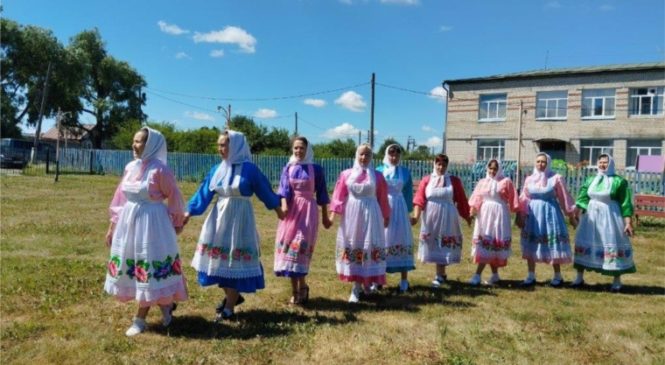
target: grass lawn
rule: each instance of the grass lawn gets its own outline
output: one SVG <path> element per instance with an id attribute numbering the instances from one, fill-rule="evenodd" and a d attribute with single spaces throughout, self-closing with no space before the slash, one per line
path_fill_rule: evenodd
<path id="1" fill-rule="evenodd" d="M 103 243 L 108 223 L 107 208 L 119 177 L 63 175 L 56 184 L 50 176 L 1 176 L 0 181 L 1 212 L 0 239 L 0 305 L 1 363 L 6 364 L 123 364 L 127 363 L 156 364 L 303 364 L 482 364 L 486 363 L 551 364 L 665 364 L 665 221 L 644 219 L 633 242 L 638 273 L 624 276 L 623 294 L 609 293 L 611 278 L 592 273 L 585 275 L 588 286 L 585 290 L 554 289 L 546 285 L 552 273 L 550 266 L 537 265 L 538 286 L 527 291 L 518 287 L 527 270 L 516 243 L 508 266 L 500 272 L 504 282 L 496 287 L 466 285 L 475 268 L 469 261 L 471 228 L 464 226 L 464 263 L 448 267 L 449 282 L 437 290 L 429 287 L 435 267 L 417 263 L 417 269 L 409 274 L 412 290 L 403 296 L 396 293 L 399 275 L 389 275 L 387 289 L 365 301 L 354 305 L 347 303 L 351 285 L 337 281 L 334 265 L 335 226 L 328 230 L 321 229 L 309 277 L 310 302 L 305 308 L 289 306 L 290 284 L 272 274 L 273 244 L 278 218 L 254 201 L 266 275 L 266 289 L 246 297 L 247 301 L 237 309 L 237 321 L 214 324 L 214 308 L 223 296 L 220 288 L 199 288 L 194 270 L 184 264 L 191 298 L 179 306 L 169 330 L 160 328 L 160 312 L 154 309 L 148 316 L 149 330 L 134 338 L 124 337 L 136 305 L 119 303 L 102 291 L 108 250 Z M 190 262 L 204 217 L 193 218 L 179 239 L 183 263 Z M 180 185 L 186 198 L 191 196 L 197 186 L 191 182 Z M 565 265 L 562 272 L 569 283 L 574 277 L 573 266 Z M 519 242 L 517 230 L 513 240 Z"/>

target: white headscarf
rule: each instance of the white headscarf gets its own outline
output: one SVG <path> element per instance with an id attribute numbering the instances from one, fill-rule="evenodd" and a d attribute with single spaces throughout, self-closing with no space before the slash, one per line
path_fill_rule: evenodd
<path id="1" fill-rule="evenodd" d="M 613 158 L 608 154 L 603 154 L 599 155 L 598 160 L 604 157 L 608 158 L 608 165 L 606 170 L 604 171 L 599 168 L 597 170 L 597 174 L 596 176 L 590 185 L 590 188 L 595 186 L 600 183 L 601 180 L 603 180 L 605 189 L 611 187 L 612 176 L 615 176 L 615 164 Z M 605 177 L 609 177 L 606 180 Z"/>
<path id="2" fill-rule="evenodd" d="M 347 185 L 355 183 L 360 175 L 364 172 L 366 172 L 370 181 L 370 183 L 373 187 L 376 183 L 375 180 L 376 178 L 374 174 L 374 168 L 371 157 L 372 157 L 372 152 L 371 147 L 367 144 L 362 144 L 356 148 L 354 163 L 351 174 L 347 177 Z M 359 161 L 360 151 L 366 148 L 370 151 L 370 160 L 366 166 L 361 165 Z"/>
<path id="3" fill-rule="evenodd" d="M 313 150 L 311 144 L 308 140 L 307 144 L 306 151 L 304 158 L 302 160 L 298 160 L 294 153 L 290 156 L 288 164 L 290 165 L 301 164 L 312 164 L 313 162 Z"/>
<path id="4" fill-rule="evenodd" d="M 495 158 L 491 158 L 486 165 L 486 171 L 487 169 L 486 178 L 490 180 L 490 185 L 489 187 L 491 193 L 491 191 L 495 191 L 497 190 L 498 182 L 504 177 L 502 168 L 501 164 L 499 160 Z M 496 174 L 493 178 L 489 172 L 489 167 L 493 160 L 497 163 L 497 170 Z"/>
<path id="5" fill-rule="evenodd" d="M 539 186 L 543 187 L 547 185 L 547 179 L 553 175 L 551 168 L 551 158 L 546 152 L 540 152 L 536 155 L 536 159 L 539 156 L 545 156 L 547 160 L 547 164 L 544 171 L 540 172 L 534 164 L 533 172 L 530 178 L 534 180 Z"/>
<path id="6" fill-rule="evenodd" d="M 433 163 L 433 170 L 430 179 L 426 188 L 426 196 L 430 196 L 433 188 L 442 185 L 448 186 L 451 183 L 447 168 L 443 175 L 438 174 L 436 167 L 436 158 Z M 442 180 L 445 184 L 440 184 Z"/>
<path id="7" fill-rule="evenodd" d="M 223 159 L 210 181 L 209 188 L 211 191 L 216 189 L 219 186 L 228 186 L 231 176 L 232 165 L 247 162 L 251 162 L 252 155 L 248 144 L 244 135 L 240 132 L 228 130 L 225 132 L 228 136 L 227 140 L 229 152 L 226 159 Z"/>
<path id="8" fill-rule="evenodd" d="M 130 171 L 127 176 L 127 181 L 135 181 L 141 177 L 149 165 L 151 161 L 157 160 L 166 165 L 167 163 L 167 147 L 165 137 L 158 131 L 149 127 L 145 127 L 140 130 L 147 130 L 147 136 L 143 152 L 135 161 Z"/>
<path id="9" fill-rule="evenodd" d="M 390 156 L 388 152 L 391 148 L 396 148 L 401 150 L 401 148 L 396 144 L 392 144 L 386 147 L 384 156 L 382 161 L 384 166 L 383 173 L 384 177 L 391 177 L 395 174 L 397 167 L 400 163 L 401 161 L 394 165 L 390 162 Z"/>

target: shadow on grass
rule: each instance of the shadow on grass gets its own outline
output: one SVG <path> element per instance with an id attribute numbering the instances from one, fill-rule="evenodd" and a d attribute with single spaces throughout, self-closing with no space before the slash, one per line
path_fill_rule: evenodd
<path id="1" fill-rule="evenodd" d="M 608 283 L 606 284 L 597 283 L 592 285 L 590 284 L 586 284 L 579 288 L 572 288 L 566 285 L 565 289 L 576 291 L 603 292 L 610 294 L 640 295 L 654 295 L 661 296 L 665 295 L 665 287 L 659 286 L 624 285 L 621 288 L 619 293 L 611 293 L 611 284 Z"/>
<path id="2" fill-rule="evenodd" d="M 267 337 L 288 336 L 299 329 L 296 327 L 328 325 L 341 325 L 357 321 L 356 317 L 350 313 L 342 318 L 329 317 L 316 314 L 310 316 L 299 313 L 284 311 L 269 311 L 257 309 L 238 312 L 234 319 L 217 323 L 211 320 L 198 316 L 175 316 L 169 329 L 163 329 L 160 325 L 151 326 L 150 330 L 173 337 L 183 337 L 195 339 L 250 339 L 260 337 Z"/>

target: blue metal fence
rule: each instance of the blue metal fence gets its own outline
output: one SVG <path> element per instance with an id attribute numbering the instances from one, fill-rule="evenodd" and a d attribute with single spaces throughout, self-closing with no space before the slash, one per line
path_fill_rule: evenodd
<path id="1" fill-rule="evenodd" d="M 133 159 L 131 151 L 77 149 L 60 149 L 60 171 L 67 173 L 81 173 L 121 175 L 125 165 Z M 173 170 L 178 181 L 200 181 L 214 164 L 220 161 L 219 155 L 171 152 L 168 156 L 168 164 Z M 634 171 L 616 171 L 630 181 L 634 193 L 665 195 L 665 179 L 663 173 L 638 173 Z M 460 177 L 469 195 L 477 181 L 485 176 L 485 162 L 467 163 L 459 163 L 451 162 L 448 168 L 449 173 Z M 253 156 L 253 161 L 263 172 L 275 187 L 278 183 L 282 170 L 288 160 L 288 156 Z M 351 167 L 353 163 L 353 158 L 314 159 L 325 170 L 327 186 L 332 189 L 341 171 Z M 580 169 L 558 171 L 564 178 L 571 193 L 575 195 L 588 176 L 595 174 L 595 169 L 584 168 Z M 417 161 L 405 160 L 402 164 L 410 170 L 414 180 L 419 180 L 433 171 L 433 161 Z M 501 161 L 504 174 L 515 181 L 516 167 L 515 161 Z M 55 151 L 51 150 L 46 159 L 47 173 L 55 173 Z M 532 171 L 532 167 L 526 166 L 521 169 L 521 183 Z"/>

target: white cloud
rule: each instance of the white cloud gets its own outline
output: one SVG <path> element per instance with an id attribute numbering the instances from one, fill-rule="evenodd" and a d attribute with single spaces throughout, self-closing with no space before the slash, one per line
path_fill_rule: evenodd
<path id="1" fill-rule="evenodd" d="M 424 145 L 430 148 L 440 149 L 442 146 L 442 139 L 439 137 L 433 136 L 429 138 L 424 142 L 421 142 L 420 145 Z"/>
<path id="2" fill-rule="evenodd" d="M 612 11 L 616 8 L 612 5 L 608 4 L 604 4 L 599 7 L 599 9 L 602 11 Z"/>
<path id="3" fill-rule="evenodd" d="M 430 90 L 430 94 L 429 97 L 436 100 L 440 102 L 444 102 L 446 99 L 447 92 L 446 91 L 442 86 L 437 86 Z"/>
<path id="4" fill-rule="evenodd" d="M 321 99 L 313 99 L 309 98 L 304 100 L 304 104 L 319 108 L 323 107 L 326 105 L 326 101 Z"/>
<path id="5" fill-rule="evenodd" d="M 169 24 L 161 20 L 157 23 L 162 32 L 173 35 L 179 35 L 189 33 L 189 30 L 185 30 L 174 24 Z"/>
<path id="6" fill-rule="evenodd" d="M 352 125 L 348 123 L 343 123 L 343 124 L 327 130 L 321 135 L 326 138 L 332 139 L 343 138 L 341 139 L 350 138 L 356 138 L 360 130 L 356 128 Z"/>
<path id="7" fill-rule="evenodd" d="M 335 100 L 335 104 L 339 105 L 346 109 L 356 112 L 362 112 L 367 104 L 363 100 L 361 95 L 353 91 L 348 91 L 343 93 L 339 98 Z"/>
<path id="8" fill-rule="evenodd" d="M 186 117 L 202 121 L 215 121 L 215 118 L 209 114 L 201 112 L 191 111 L 187 111 L 184 113 Z"/>
<path id="9" fill-rule="evenodd" d="M 420 1 L 421 0 L 381 0 L 379 1 L 383 4 L 389 4 L 408 5 L 419 5 Z"/>
<path id="10" fill-rule="evenodd" d="M 545 4 L 545 7 L 548 8 L 552 8 L 556 9 L 557 8 L 561 8 L 561 4 L 558 1 L 554 0 L 555 1 L 550 1 Z"/>
<path id="11" fill-rule="evenodd" d="M 183 52 L 178 52 L 175 56 L 176 59 L 191 59 L 191 58 L 187 53 Z"/>
<path id="12" fill-rule="evenodd" d="M 215 49 L 210 52 L 210 57 L 216 58 L 220 58 L 224 56 L 224 50 L 220 49 Z"/>
<path id="13" fill-rule="evenodd" d="M 422 131 L 429 133 L 439 133 L 435 129 L 428 125 L 423 125 L 421 128 Z"/>
<path id="14" fill-rule="evenodd" d="M 443 25 L 441 26 L 440 27 L 440 31 L 443 32 L 447 32 L 452 30 L 453 28 L 453 26 Z"/>
<path id="15" fill-rule="evenodd" d="M 274 118 L 278 115 L 276 111 L 271 109 L 262 108 L 262 109 L 257 110 L 254 115 L 254 117 L 264 119 L 269 119 Z"/>
<path id="16" fill-rule="evenodd" d="M 228 26 L 221 30 L 213 31 L 206 33 L 195 32 L 193 38 L 194 42 L 198 43 L 203 42 L 208 43 L 212 43 L 235 44 L 239 46 L 241 51 L 247 53 L 255 53 L 255 47 L 257 42 L 256 38 L 243 29 L 235 26 Z"/>

